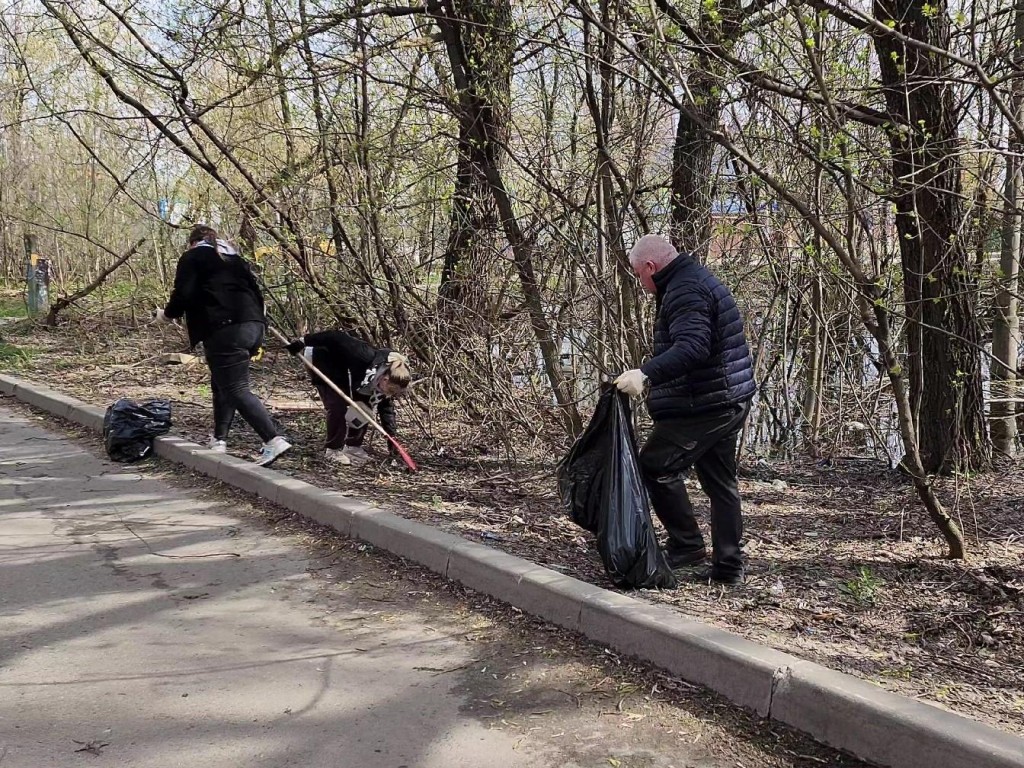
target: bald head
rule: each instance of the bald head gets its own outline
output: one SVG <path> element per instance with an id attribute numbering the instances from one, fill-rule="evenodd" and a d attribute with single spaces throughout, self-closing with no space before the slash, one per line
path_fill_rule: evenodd
<path id="1" fill-rule="evenodd" d="M 669 264 L 679 255 L 676 250 L 668 240 L 661 236 L 652 234 L 648 234 L 640 238 L 630 251 L 629 260 L 632 267 L 645 289 L 652 293 L 656 292 L 652 276 Z"/>

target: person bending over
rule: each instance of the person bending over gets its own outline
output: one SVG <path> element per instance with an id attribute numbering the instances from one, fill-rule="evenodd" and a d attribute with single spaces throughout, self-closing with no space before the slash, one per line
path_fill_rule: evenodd
<path id="1" fill-rule="evenodd" d="M 380 424 L 389 435 L 396 436 L 396 421 L 394 399 L 406 391 L 412 381 L 407 359 L 401 354 L 385 348 L 379 349 L 342 331 L 330 330 L 305 335 L 288 343 L 287 348 L 291 354 L 302 354 L 346 394 L 373 414 L 375 409 Z M 320 396 L 326 412 L 325 458 L 343 465 L 360 464 L 370 459 L 363 446 L 369 423 L 364 414 L 348 405 L 334 390 L 311 371 L 310 377 Z M 394 448 L 389 444 L 389 449 L 394 455 Z"/>

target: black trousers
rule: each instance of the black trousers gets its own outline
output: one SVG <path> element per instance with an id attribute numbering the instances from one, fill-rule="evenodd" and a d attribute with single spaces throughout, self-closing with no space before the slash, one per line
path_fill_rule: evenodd
<path id="1" fill-rule="evenodd" d="M 742 573 L 743 567 L 740 543 L 743 530 L 740 495 L 738 488 L 736 454 L 738 437 L 750 410 L 748 402 L 718 411 L 686 418 L 657 421 L 647 442 L 640 453 L 640 465 L 654 510 L 667 532 L 669 553 L 689 553 L 703 550 L 705 546 L 684 481 L 686 471 L 694 467 L 702 488 L 711 501 L 712 566 L 715 571 L 724 574 Z"/>
<path id="2" fill-rule="evenodd" d="M 277 435 L 279 431 L 265 405 L 250 391 L 249 382 L 250 358 L 262 343 L 265 327 L 260 322 L 244 322 L 223 327 L 214 332 L 203 342 L 204 354 L 210 369 L 214 419 L 214 438 L 227 439 L 236 411 L 253 428 L 265 443 Z"/>
<path id="3" fill-rule="evenodd" d="M 367 431 L 368 425 L 357 429 L 351 428 L 347 422 L 346 417 L 349 406 L 332 388 L 318 380 L 315 385 L 325 409 L 326 417 L 326 436 L 325 447 L 329 449 L 340 449 L 346 446 L 357 447 L 363 445 Z"/>

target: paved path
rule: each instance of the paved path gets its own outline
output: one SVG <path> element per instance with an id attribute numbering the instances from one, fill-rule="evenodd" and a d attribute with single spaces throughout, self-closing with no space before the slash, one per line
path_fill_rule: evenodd
<path id="1" fill-rule="evenodd" d="M 395 569 L 395 561 L 364 553 L 356 543 L 337 543 L 331 560 L 317 559 L 295 533 L 277 535 L 242 509 L 248 504 L 160 479 L 158 470 L 113 465 L 20 412 L 0 408 L 0 768 L 45 768 L 69 766 L 304 768 L 523 768 L 557 766 L 678 768 L 810 764 L 777 760 L 756 749 L 724 755 L 694 715 L 648 707 L 629 719 L 632 698 L 613 682 L 610 695 L 595 703 L 581 698 L 598 687 L 571 688 L 595 669 L 563 659 L 544 661 L 545 639 L 528 637 L 522 651 L 496 642 L 485 654 L 479 642 L 480 616 L 458 616 L 447 594 Z"/>

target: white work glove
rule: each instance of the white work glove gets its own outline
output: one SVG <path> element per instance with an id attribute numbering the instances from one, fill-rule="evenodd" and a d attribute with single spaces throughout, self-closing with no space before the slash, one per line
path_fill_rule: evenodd
<path id="1" fill-rule="evenodd" d="M 615 379 L 614 383 L 618 390 L 631 397 L 638 397 L 643 393 L 647 380 L 647 376 L 639 369 L 634 369 L 625 372 Z"/>
<path id="2" fill-rule="evenodd" d="M 167 318 L 163 309 L 159 308 L 154 310 L 152 323 L 159 324 L 164 324 L 172 322 L 169 318 Z"/>
<path id="3" fill-rule="evenodd" d="M 407 357 L 402 354 L 397 352 L 391 351 L 388 355 L 386 362 L 389 364 L 399 362 L 403 363 L 408 365 L 409 361 Z"/>

